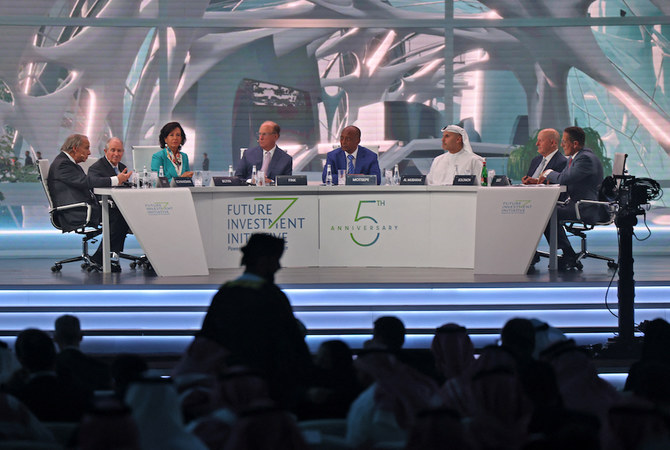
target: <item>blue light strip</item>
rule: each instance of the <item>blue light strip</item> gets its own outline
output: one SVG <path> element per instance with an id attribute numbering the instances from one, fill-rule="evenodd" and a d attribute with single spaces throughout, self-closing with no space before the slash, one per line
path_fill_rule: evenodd
<path id="1" fill-rule="evenodd" d="M 598 309 L 603 305 L 606 286 L 596 287 L 509 287 L 460 288 L 340 289 L 284 289 L 294 308 L 311 307 L 340 307 L 409 306 L 426 305 L 452 306 L 475 305 L 486 306 L 511 304 L 525 307 L 543 305 L 591 305 Z M 217 290 L 211 289 L 132 289 L 128 288 L 108 289 L 59 289 L 51 287 L 43 289 L 8 289 L 0 290 L 1 309 L 5 307 L 27 307 L 50 306 L 73 307 L 114 307 L 131 306 L 135 307 L 196 306 L 208 306 Z M 641 286 L 637 285 L 635 304 L 670 302 L 670 286 Z M 617 286 L 611 286 L 609 294 L 610 305 L 616 305 Z"/>

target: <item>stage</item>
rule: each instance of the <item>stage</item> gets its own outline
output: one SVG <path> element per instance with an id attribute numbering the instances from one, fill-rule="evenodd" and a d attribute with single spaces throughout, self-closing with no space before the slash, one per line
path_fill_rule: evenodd
<path id="1" fill-rule="evenodd" d="M 477 348 L 496 342 L 504 322 L 513 317 L 535 317 L 559 328 L 582 345 L 605 343 L 616 334 L 617 279 L 604 262 L 590 259 L 584 260 L 584 271 L 549 272 L 543 258 L 534 274 L 509 276 L 484 276 L 465 269 L 369 268 L 286 268 L 277 273 L 276 281 L 289 297 L 296 315 L 308 328 L 307 342 L 313 352 L 323 340 L 342 339 L 358 349 L 370 336 L 373 320 L 384 315 L 400 316 L 407 328 L 407 348 L 429 348 L 434 329 L 449 321 L 466 326 Z M 66 265 L 59 274 L 49 271 L 54 258 L 0 258 L 0 321 L 1 339 L 11 344 L 18 332 L 30 326 L 52 331 L 55 318 L 63 314 L 73 314 L 79 317 L 86 334 L 82 349 L 103 356 L 127 351 L 172 361 L 188 344 L 199 328 L 210 301 L 220 284 L 239 275 L 242 269 L 212 269 L 209 276 L 181 277 L 159 277 L 141 270 L 132 270 L 123 262 L 123 272 L 110 274 L 84 272 L 77 264 Z M 667 254 L 636 255 L 635 266 L 636 292 L 636 322 L 661 317 L 667 320 L 670 309 L 670 271 Z"/>

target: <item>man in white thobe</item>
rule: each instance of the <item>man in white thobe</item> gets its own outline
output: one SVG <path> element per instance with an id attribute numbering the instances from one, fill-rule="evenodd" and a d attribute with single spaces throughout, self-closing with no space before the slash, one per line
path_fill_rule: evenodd
<path id="1" fill-rule="evenodd" d="M 445 151 L 445 153 L 435 158 L 432 163 L 427 178 L 427 185 L 453 185 L 454 175 L 472 175 L 481 176 L 484 159 L 474 153 L 470 144 L 468 136 L 464 129 L 455 125 L 450 125 L 443 128 L 442 147 Z"/>

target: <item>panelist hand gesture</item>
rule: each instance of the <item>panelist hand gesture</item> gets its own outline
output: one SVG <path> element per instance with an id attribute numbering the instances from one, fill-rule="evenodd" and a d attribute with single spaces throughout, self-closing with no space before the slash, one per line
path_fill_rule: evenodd
<path id="1" fill-rule="evenodd" d="M 524 176 L 522 179 L 522 183 L 526 185 L 533 184 L 539 184 L 539 182 L 538 178 L 533 178 L 528 176 Z"/>
<path id="2" fill-rule="evenodd" d="M 120 184 L 124 183 L 125 182 L 129 179 L 132 174 L 132 171 L 128 171 L 128 170 L 126 167 L 124 170 L 117 175 L 119 183 Z"/>
<path id="3" fill-rule="evenodd" d="M 187 171 L 189 172 L 184 172 L 179 176 L 183 177 L 187 177 L 189 178 L 193 177 L 194 172 L 192 171 Z"/>

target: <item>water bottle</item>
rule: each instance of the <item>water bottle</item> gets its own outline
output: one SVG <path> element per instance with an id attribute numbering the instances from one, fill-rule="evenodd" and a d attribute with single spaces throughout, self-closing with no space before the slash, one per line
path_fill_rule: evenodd
<path id="1" fill-rule="evenodd" d="M 143 188 L 147 188 L 149 187 L 148 174 L 146 166 L 146 164 L 143 169 L 142 182 L 142 186 Z"/>
<path id="2" fill-rule="evenodd" d="M 164 169 L 162 165 L 161 165 L 159 169 L 159 177 L 164 177 Z"/>
<path id="3" fill-rule="evenodd" d="M 333 182 L 332 175 L 331 166 L 329 163 L 327 166 L 326 177 L 325 182 L 326 186 L 332 186 Z M 339 179 L 338 182 L 339 184 Z"/>
<path id="4" fill-rule="evenodd" d="M 256 184 L 257 178 L 257 170 L 256 165 L 253 165 L 252 168 L 251 180 L 252 184 Z"/>
<path id="5" fill-rule="evenodd" d="M 488 186 L 488 173 L 486 165 L 486 161 L 484 159 L 481 175 L 481 185 L 484 186 Z"/>
<path id="6" fill-rule="evenodd" d="M 395 164 L 394 169 L 392 181 L 392 185 L 398 185 L 400 184 L 400 180 L 399 169 L 398 164 Z"/>
<path id="7" fill-rule="evenodd" d="M 228 170 L 228 176 L 231 177 L 234 175 L 233 166 L 234 165 L 229 165 Z"/>

